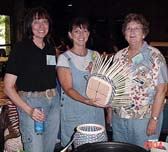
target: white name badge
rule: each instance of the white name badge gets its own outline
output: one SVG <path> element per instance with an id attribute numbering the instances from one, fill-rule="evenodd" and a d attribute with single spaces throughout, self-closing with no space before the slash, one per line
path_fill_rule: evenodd
<path id="1" fill-rule="evenodd" d="M 138 64 L 142 62 L 143 60 L 144 59 L 142 54 L 140 53 L 138 54 L 132 58 L 132 62 L 136 64 Z"/>
<path id="2" fill-rule="evenodd" d="M 52 55 L 47 55 L 47 65 L 56 65 L 56 56 Z"/>

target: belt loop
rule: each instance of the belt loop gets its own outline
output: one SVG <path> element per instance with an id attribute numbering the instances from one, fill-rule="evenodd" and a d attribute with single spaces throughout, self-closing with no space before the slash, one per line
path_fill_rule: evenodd
<path id="1" fill-rule="evenodd" d="M 48 88 L 45 92 L 47 99 L 50 99 L 48 100 L 52 99 L 52 95 L 51 97 L 47 94 L 50 93 L 51 90 L 49 89 Z"/>
<path id="2" fill-rule="evenodd" d="M 30 97 L 31 96 L 31 92 L 28 92 L 28 95 L 26 96 Z"/>

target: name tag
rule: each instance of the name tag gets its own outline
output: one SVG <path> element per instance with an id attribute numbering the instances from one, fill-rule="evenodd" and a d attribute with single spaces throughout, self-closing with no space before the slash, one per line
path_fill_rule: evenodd
<path id="1" fill-rule="evenodd" d="M 47 57 L 47 65 L 56 65 L 56 57 L 53 55 L 49 55 L 45 56 Z"/>
<path id="2" fill-rule="evenodd" d="M 142 62 L 143 60 L 143 56 L 140 52 L 139 54 L 132 58 L 132 62 L 136 64 L 138 64 Z"/>

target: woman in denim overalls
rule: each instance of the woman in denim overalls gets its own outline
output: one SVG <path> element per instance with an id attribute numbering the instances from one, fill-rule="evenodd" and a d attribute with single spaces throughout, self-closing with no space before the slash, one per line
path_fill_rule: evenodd
<path id="1" fill-rule="evenodd" d="M 75 18 L 70 26 L 69 33 L 68 33 L 73 42 L 73 47 L 69 50 L 62 54 L 58 58 L 58 62 L 57 66 L 58 76 L 62 87 L 61 94 L 61 140 L 62 146 L 66 146 L 73 136 L 74 130 L 78 125 L 88 123 L 94 123 L 104 125 L 104 109 L 99 107 L 101 105 L 95 105 L 94 100 L 87 98 L 85 93 L 86 91 L 87 80 L 90 72 L 92 63 L 98 53 L 85 48 L 85 46 L 89 36 L 88 25 L 89 27 L 87 20 L 80 18 Z"/>

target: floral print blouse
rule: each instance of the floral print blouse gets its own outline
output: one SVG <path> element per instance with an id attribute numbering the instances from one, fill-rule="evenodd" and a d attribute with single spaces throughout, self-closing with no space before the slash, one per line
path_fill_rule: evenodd
<path id="1" fill-rule="evenodd" d="M 130 84 L 128 88 L 129 88 L 129 94 L 127 95 L 129 99 L 128 104 L 127 106 L 124 106 L 120 108 L 115 108 L 113 109 L 114 113 L 118 115 L 119 117 L 129 119 L 137 119 L 150 118 L 151 112 L 151 106 L 154 100 L 155 94 L 156 92 L 155 87 L 159 84 L 164 83 L 168 83 L 168 75 L 167 66 L 165 60 L 163 56 L 159 51 L 159 50 L 155 48 L 150 46 L 145 42 L 144 42 L 139 54 L 132 58 L 132 62 L 128 65 L 128 47 L 124 49 L 123 49 L 116 54 L 114 60 L 116 60 L 120 62 L 121 66 L 129 66 L 130 70 L 129 74 Z"/>

